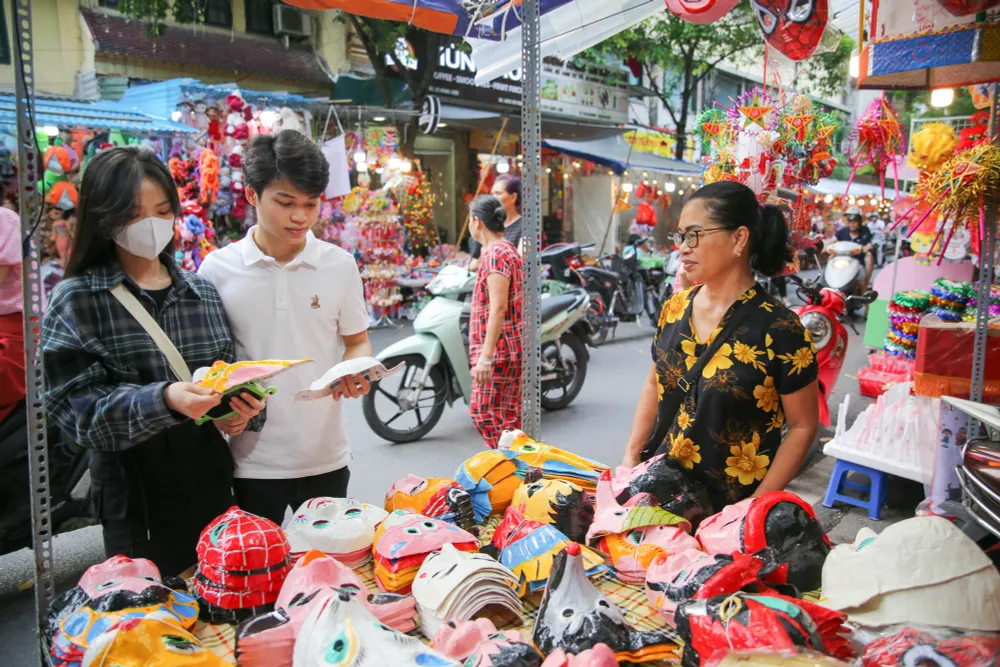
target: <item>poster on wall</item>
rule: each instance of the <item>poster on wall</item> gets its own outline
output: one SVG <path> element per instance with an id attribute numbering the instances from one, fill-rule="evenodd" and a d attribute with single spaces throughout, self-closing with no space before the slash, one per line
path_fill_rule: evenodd
<path id="1" fill-rule="evenodd" d="M 624 134 L 625 141 L 631 145 L 634 151 L 653 155 L 667 159 L 675 159 L 675 154 L 677 140 L 675 135 L 667 133 L 648 130 L 636 130 Z M 684 159 L 690 162 L 695 162 L 695 143 L 692 136 L 686 136 L 687 145 L 684 155 Z"/>

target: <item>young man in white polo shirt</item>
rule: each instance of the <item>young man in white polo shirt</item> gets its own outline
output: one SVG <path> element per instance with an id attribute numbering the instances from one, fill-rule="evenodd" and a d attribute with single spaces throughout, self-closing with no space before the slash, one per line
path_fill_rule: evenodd
<path id="1" fill-rule="evenodd" d="M 294 510 L 303 502 L 317 496 L 346 497 L 351 455 L 343 425 L 341 397 L 356 398 L 368 392 L 369 384 L 359 376 L 344 384 L 349 388 L 332 399 L 293 403 L 294 395 L 341 360 L 372 355 L 367 332 L 369 316 L 359 272 L 353 257 L 343 249 L 317 239 L 310 230 L 319 217 L 320 197 L 328 184 L 329 166 L 319 147 L 297 132 L 286 130 L 270 136 L 259 135 L 253 139 L 244 157 L 247 200 L 256 210 L 258 223 L 243 239 L 208 255 L 198 272 L 214 284 L 224 303 L 240 359 L 314 359 L 314 363 L 290 369 L 269 382 L 279 390 L 268 402 L 267 421 L 261 433 L 244 432 L 230 441 L 236 464 L 235 493 L 242 509 L 281 522 L 288 505 Z"/>

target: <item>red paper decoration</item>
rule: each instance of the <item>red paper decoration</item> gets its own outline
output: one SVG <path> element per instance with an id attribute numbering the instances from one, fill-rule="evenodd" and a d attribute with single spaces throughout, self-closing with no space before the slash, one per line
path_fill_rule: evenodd
<path id="1" fill-rule="evenodd" d="M 792 60 L 799 61 L 805 60 L 815 52 L 827 27 L 828 17 L 828 0 L 751 0 L 754 14 L 768 44 Z"/>
<path id="2" fill-rule="evenodd" d="M 657 223 L 656 215 L 652 205 L 650 203 L 643 201 L 638 204 L 637 212 L 635 222 L 640 225 L 651 226 L 655 226 Z"/>
<path id="3" fill-rule="evenodd" d="M 707 24 L 719 20 L 737 6 L 740 0 L 665 0 L 665 4 L 670 12 L 682 19 L 695 24 Z"/>
<path id="4" fill-rule="evenodd" d="M 1000 0 L 938 0 L 939 4 L 949 12 L 955 16 L 965 16 L 987 10 L 1000 5 Z"/>

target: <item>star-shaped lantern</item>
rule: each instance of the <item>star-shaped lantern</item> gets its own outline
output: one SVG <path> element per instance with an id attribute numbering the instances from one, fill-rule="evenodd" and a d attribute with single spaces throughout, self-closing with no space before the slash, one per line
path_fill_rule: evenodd
<path id="1" fill-rule="evenodd" d="M 750 123 L 756 124 L 763 129 L 768 129 L 768 116 L 774 109 L 774 105 L 770 106 L 766 103 L 762 101 L 759 93 L 755 92 L 752 97 L 749 103 L 738 107 L 738 110 L 745 119 L 742 125 L 743 128 L 748 127 Z"/>
<path id="2" fill-rule="evenodd" d="M 789 138 L 795 141 L 802 142 L 806 140 L 809 130 L 816 117 L 814 114 L 795 114 L 787 116 L 783 119 L 785 124 L 788 126 Z"/>

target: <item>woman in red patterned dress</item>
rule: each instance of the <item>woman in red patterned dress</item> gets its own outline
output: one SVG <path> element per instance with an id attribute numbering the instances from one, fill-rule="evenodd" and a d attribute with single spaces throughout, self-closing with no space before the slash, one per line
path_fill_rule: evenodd
<path id="1" fill-rule="evenodd" d="M 522 261 L 517 249 L 503 236 L 506 214 L 502 203 L 495 196 L 482 196 L 473 203 L 470 234 L 483 245 L 473 296 L 470 327 L 470 357 L 473 383 L 470 414 L 487 447 L 496 448 L 503 431 L 521 427 L 522 319 Z"/>

